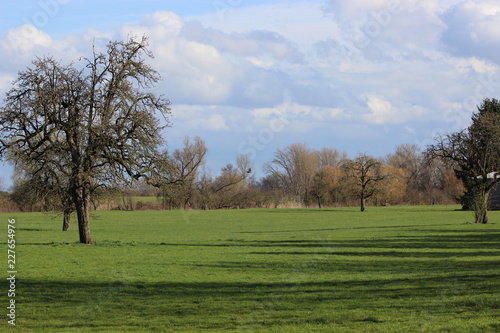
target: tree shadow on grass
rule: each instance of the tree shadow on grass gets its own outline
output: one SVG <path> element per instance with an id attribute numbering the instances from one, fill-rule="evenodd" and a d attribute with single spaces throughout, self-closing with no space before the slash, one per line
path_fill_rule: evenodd
<path id="1" fill-rule="evenodd" d="M 313 255 L 328 256 L 347 256 L 370 257 L 404 258 L 432 258 L 436 259 L 441 258 L 477 257 L 492 256 L 498 256 L 500 261 L 500 251 L 482 251 L 462 252 L 452 251 L 448 252 L 436 251 L 423 252 L 417 251 L 367 251 L 363 252 L 357 251 L 335 251 L 281 251 L 267 252 L 263 251 L 257 252 L 251 252 L 248 254 L 263 255 L 300 255 L 309 256 Z"/>
<path id="2" fill-rule="evenodd" d="M 84 281 L 79 282 L 20 280 L 18 285 L 22 292 L 19 298 L 18 312 L 24 328 L 38 330 L 42 324 L 45 331 L 92 327 L 97 330 L 132 328 L 140 330 L 166 330 L 170 327 L 196 329 L 233 329 L 239 325 L 294 325 L 303 323 L 314 313 L 320 321 L 331 322 L 335 320 L 329 313 L 356 311 L 372 312 L 375 307 L 379 311 L 393 313 L 400 311 L 420 311 L 422 307 L 435 307 L 442 311 L 444 305 L 464 299 L 462 305 L 453 304 L 449 311 L 500 310 L 500 297 L 486 298 L 481 304 L 471 304 L 465 301 L 476 293 L 489 292 L 493 294 L 500 292 L 500 283 L 495 274 L 478 274 L 468 276 L 379 279 L 375 278 L 363 280 L 341 281 L 337 280 L 315 281 L 255 283 L 249 282 L 163 282 L 155 283 L 112 281 L 108 283 Z M 367 319 L 354 317 L 345 320 L 360 321 Z M 38 321 L 45 316 L 50 318 L 43 324 Z"/>
<path id="3" fill-rule="evenodd" d="M 264 240 L 228 240 L 220 242 L 208 243 L 161 243 L 157 245 L 166 246 L 211 247 L 234 247 L 277 248 L 287 249 L 292 248 L 301 249 L 319 249 L 335 252 L 335 249 L 346 248 L 375 249 L 372 251 L 359 251 L 361 255 L 391 255 L 386 251 L 378 251 L 382 249 L 403 250 L 391 252 L 397 256 L 419 256 L 428 257 L 451 256 L 492 256 L 499 255 L 500 245 L 500 232 L 486 231 L 482 232 L 474 231 L 448 230 L 443 233 L 439 230 L 433 235 L 411 236 L 397 236 L 389 238 L 375 239 L 362 239 L 342 240 L 330 239 L 326 240 L 306 239 Z M 429 251 L 414 251 L 425 249 Z"/>
<path id="4" fill-rule="evenodd" d="M 239 231 L 234 233 L 249 234 L 262 234 L 283 233 L 288 233 L 307 232 L 328 231 L 351 230 L 374 229 L 392 229 L 390 230 L 397 229 L 411 229 L 419 227 L 428 227 L 431 225 L 392 225 L 390 226 L 376 226 L 354 227 L 331 228 L 311 229 L 299 229 L 287 230 L 265 231 Z M 439 224 L 439 226 L 454 225 L 456 224 Z"/>
<path id="5" fill-rule="evenodd" d="M 389 238 L 378 239 L 326 240 L 312 240 L 308 239 L 300 240 L 295 239 L 283 240 L 270 240 L 248 241 L 243 242 L 245 246 L 266 247 L 282 247 L 286 248 L 290 247 L 303 248 L 343 248 L 406 249 L 486 249 L 493 250 L 500 249 L 500 232 L 493 232 L 490 230 L 479 231 L 447 230 L 443 232 L 440 230 L 430 230 L 436 234 L 431 235 L 413 236 L 397 236 Z"/>
<path id="6" fill-rule="evenodd" d="M 284 276 L 292 274 L 303 277 L 316 274 L 327 274 L 349 276 L 360 276 L 368 274 L 379 276 L 390 276 L 402 274 L 416 277 L 441 275 L 452 276 L 459 272 L 464 276 L 480 274 L 499 275 L 500 271 L 498 264 L 499 260 L 495 259 L 475 261 L 458 262 L 452 259 L 417 260 L 410 258 L 401 258 L 397 260 L 391 257 L 378 258 L 354 257 L 317 258 L 323 254 L 309 253 L 309 257 L 301 254 L 300 261 L 294 260 L 285 261 L 283 255 L 279 254 L 274 258 L 268 255 L 261 261 L 225 261 L 202 264 L 183 264 L 188 269 L 222 270 L 226 272 L 234 272 L 234 274 L 243 274 L 249 271 L 254 271 L 264 275 L 280 274 Z"/>

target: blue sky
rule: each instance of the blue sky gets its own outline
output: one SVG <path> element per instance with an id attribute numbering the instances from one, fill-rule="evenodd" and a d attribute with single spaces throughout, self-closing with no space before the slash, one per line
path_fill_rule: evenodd
<path id="1" fill-rule="evenodd" d="M 165 135 L 170 149 L 179 148 L 185 136 L 199 136 L 206 141 L 209 151 L 207 166 L 215 173 L 239 154 L 248 154 L 253 160 L 259 177 L 263 175 L 262 165 L 272 159 L 275 150 L 297 142 L 305 143 L 314 148 L 330 147 L 345 151 L 352 157 L 361 152 L 380 157 L 393 152 L 396 145 L 406 143 L 417 144 L 424 148 L 436 135 L 465 128 L 475 107 L 485 97 L 500 98 L 500 5 L 498 1 L 414 0 L 374 0 L 250 1 L 246 0 L 170 1 L 161 0 L 125 1 L 46 0 L 34 1 L 3 1 L 0 5 L 0 51 L 2 55 L 0 66 L 0 94 L 5 95 L 18 71 L 25 69 L 36 56 L 53 55 L 67 64 L 89 54 L 93 41 L 102 48 L 108 41 L 126 39 L 130 34 L 149 35 L 155 59 L 151 63 L 162 75 L 163 80 L 156 89 L 171 100 L 173 127 L 166 130 Z M 9 184 L 13 167 L 0 164 L 0 176 Z"/>

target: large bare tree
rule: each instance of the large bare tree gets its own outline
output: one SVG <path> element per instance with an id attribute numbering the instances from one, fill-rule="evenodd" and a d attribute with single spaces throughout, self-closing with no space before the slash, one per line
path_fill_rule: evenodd
<path id="1" fill-rule="evenodd" d="M 83 66 L 78 67 L 74 64 L 63 65 L 51 57 L 37 58 L 31 67 L 19 73 L 0 110 L 0 158 L 5 158 L 7 151 L 12 162 L 21 161 L 29 166 L 33 173 L 51 172 L 53 178 L 66 177 L 78 219 L 80 243 L 92 244 L 89 223 L 89 213 L 92 192 L 116 177 L 141 178 L 152 180 L 156 169 L 155 160 L 158 155 L 158 147 L 162 142 L 161 129 L 169 124 L 167 119 L 163 127 L 156 115 L 169 116 L 170 110 L 168 100 L 149 91 L 160 79 L 159 73 L 148 65 L 146 59 L 151 57 L 146 37 L 108 43 L 106 52 L 100 53 L 94 49 L 92 56 L 81 61 Z"/>

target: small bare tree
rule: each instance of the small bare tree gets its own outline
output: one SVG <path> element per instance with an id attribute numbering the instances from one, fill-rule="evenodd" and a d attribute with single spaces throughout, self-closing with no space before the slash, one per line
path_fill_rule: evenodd
<path id="1" fill-rule="evenodd" d="M 381 162 L 373 157 L 365 154 L 360 154 L 352 160 L 346 160 L 343 165 L 346 176 L 354 180 L 356 185 L 356 193 L 360 200 L 361 208 L 361 212 L 365 212 L 366 199 L 374 195 L 377 191 L 381 190 L 378 183 L 387 177 L 381 173 Z"/>

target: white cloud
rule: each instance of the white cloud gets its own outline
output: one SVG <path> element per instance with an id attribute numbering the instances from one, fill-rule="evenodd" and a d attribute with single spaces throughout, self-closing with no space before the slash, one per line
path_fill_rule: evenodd
<path id="1" fill-rule="evenodd" d="M 214 131 L 229 130 L 229 128 L 226 123 L 224 116 L 220 114 L 216 114 L 211 116 L 208 120 L 207 124 L 207 128 Z"/>
<path id="2" fill-rule="evenodd" d="M 406 104 L 399 107 L 393 106 L 385 97 L 375 94 L 371 94 L 366 96 L 367 101 L 366 102 L 370 112 L 362 117 L 369 123 L 380 125 L 387 124 L 397 124 L 404 123 L 410 120 L 417 121 L 428 112 L 426 109 L 419 105 L 412 105 Z"/>
<path id="3" fill-rule="evenodd" d="M 238 70 L 229 62 L 220 55 L 216 49 L 211 46 L 184 40 L 177 40 L 176 42 L 160 46 L 158 51 L 160 66 L 168 75 L 167 80 L 172 81 L 176 86 L 173 87 L 183 100 L 190 100 L 194 103 L 198 102 L 210 104 L 214 104 L 223 103 L 226 99 L 230 97 L 232 85 L 238 74 Z"/>
<path id="4" fill-rule="evenodd" d="M 340 119 L 345 113 L 343 109 L 339 108 L 328 108 L 316 107 L 312 109 L 311 115 L 314 120 L 321 121 L 328 121 L 334 119 Z"/>
<path id="5" fill-rule="evenodd" d="M 183 25 L 182 21 L 178 15 L 172 12 L 163 11 L 159 11 L 150 15 L 146 15 L 138 25 L 126 25 L 121 28 L 122 37 L 125 38 L 131 34 L 141 36 L 145 34 L 153 40 L 160 41 L 165 38 L 173 38 L 177 36 Z"/>
<path id="6" fill-rule="evenodd" d="M 8 42 L 10 44 L 3 46 L 14 51 L 20 50 L 18 51 L 25 52 L 30 51 L 37 46 L 48 47 L 52 44 L 52 38 L 47 34 L 41 30 L 30 24 L 26 24 L 19 27 L 8 30 L 5 38 L 4 43 Z"/>
<path id="7" fill-rule="evenodd" d="M 375 124 L 384 124 L 387 120 L 393 116 L 394 112 L 391 103 L 384 99 L 383 97 L 375 95 L 370 95 L 372 96 L 367 96 L 367 104 L 372 113 L 365 117 L 371 122 Z"/>
<path id="8" fill-rule="evenodd" d="M 410 133 L 408 134 L 412 134 L 415 135 L 416 134 L 416 130 L 413 128 L 409 126 L 405 126 L 404 128 L 406 132 Z"/>
<path id="9" fill-rule="evenodd" d="M 500 66 L 488 60 L 482 59 L 475 57 L 471 57 L 467 58 L 451 58 L 447 59 L 447 63 L 453 66 L 457 70 L 462 73 L 466 74 L 472 71 L 476 73 L 493 73 L 500 70 Z"/>
<path id="10" fill-rule="evenodd" d="M 183 24 L 179 16 L 172 12 L 162 11 L 158 11 L 151 15 L 146 15 L 141 21 L 141 25 L 151 28 L 152 32 L 157 34 L 162 37 L 167 36 L 177 36 L 182 28 Z"/>
<path id="11" fill-rule="evenodd" d="M 254 57 L 246 57 L 248 58 L 244 58 L 253 64 L 251 65 L 265 69 L 270 69 L 276 65 L 276 63 L 274 60 L 270 60 L 266 61 L 261 59 L 258 59 Z"/>
<path id="12" fill-rule="evenodd" d="M 164 80 L 162 86 L 172 97 L 173 103 L 191 103 L 214 104 L 223 103 L 231 96 L 233 84 L 241 74 L 239 70 L 212 45 L 189 40 L 179 35 L 184 24 L 177 14 L 169 12 L 157 12 L 145 17 L 139 25 L 122 27 L 121 32 L 122 36 L 135 35 L 144 35 L 150 36 L 151 48 L 155 56 L 154 62 L 155 68 L 163 72 Z"/>
<path id="13" fill-rule="evenodd" d="M 277 60 L 281 60 L 293 63 L 302 62 L 302 55 L 297 49 L 295 45 L 281 35 L 273 31 L 263 30 L 254 30 L 244 33 L 225 33 L 220 30 L 215 30 L 211 28 L 205 28 L 197 21 L 191 21 L 184 25 L 181 36 L 190 40 L 212 45 L 217 48 L 220 52 L 227 53 L 241 57 L 255 57 L 267 56 Z"/>
<path id="14" fill-rule="evenodd" d="M 99 30 L 94 28 L 88 28 L 83 37 L 84 40 L 92 42 L 97 39 L 98 40 L 103 40 L 106 42 L 112 40 L 114 37 L 113 33 Z"/>
<path id="15" fill-rule="evenodd" d="M 253 114 L 256 119 L 267 119 L 271 117 L 275 117 L 287 119 L 295 118 L 301 115 L 308 115 L 311 111 L 311 107 L 294 103 L 285 102 L 275 107 L 265 108 L 258 108 L 254 109 L 251 113 Z"/>
<path id="16" fill-rule="evenodd" d="M 461 56 L 473 56 L 480 57 L 491 60 L 500 66 L 500 4 L 496 1 L 484 1 L 478 2 L 469 0 L 465 2 L 457 4 L 446 11 L 442 16 L 443 21 L 447 24 L 447 28 L 442 37 L 442 40 L 453 54 Z"/>

